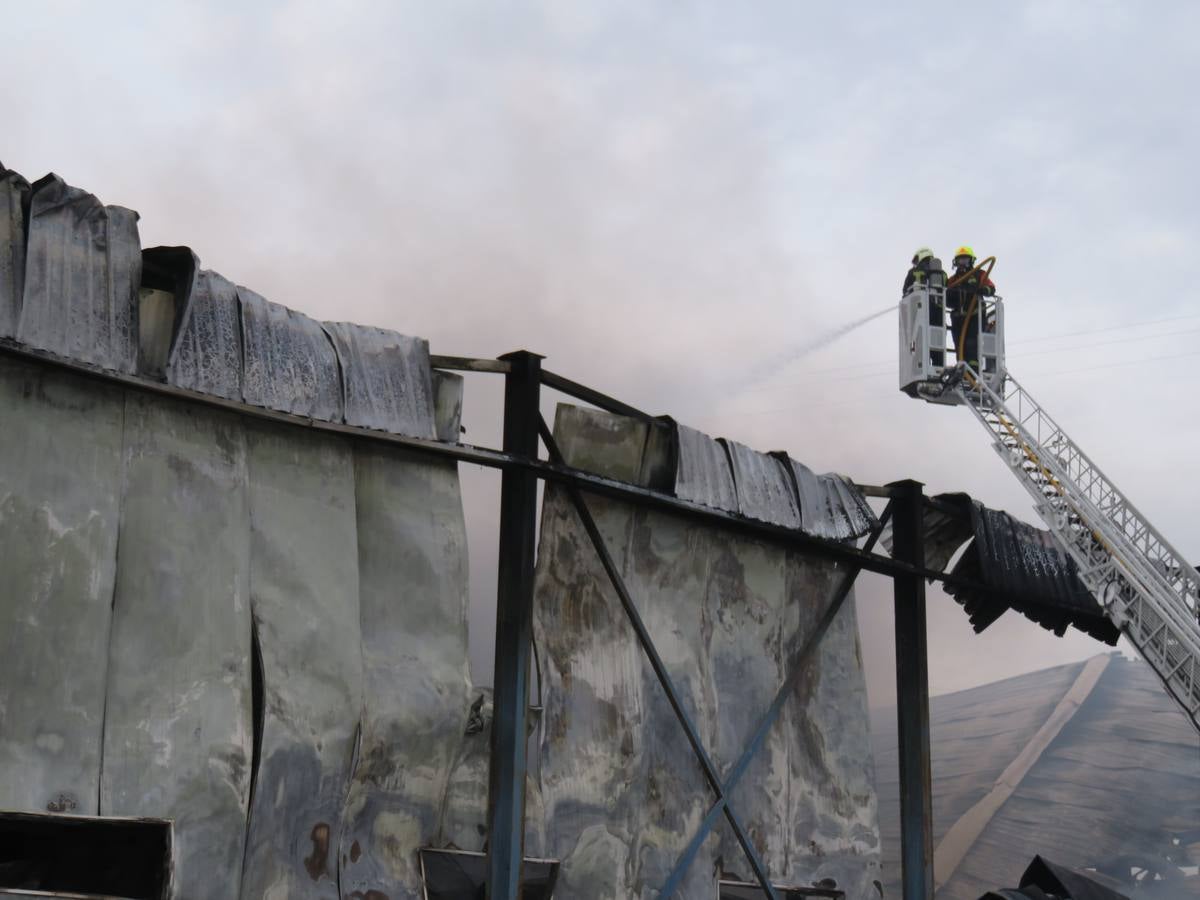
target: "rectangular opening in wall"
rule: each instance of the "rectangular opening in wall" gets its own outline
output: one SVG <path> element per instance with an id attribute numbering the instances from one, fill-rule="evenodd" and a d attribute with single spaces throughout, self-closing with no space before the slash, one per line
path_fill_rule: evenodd
<path id="1" fill-rule="evenodd" d="M 422 848 L 420 854 L 425 900 L 477 900 L 484 897 L 487 868 L 486 854 L 476 852 Z M 522 899 L 527 900 L 548 900 L 552 897 L 559 866 L 558 861 L 532 858 L 524 859 Z"/>
<path id="2" fill-rule="evenodd" d="M 717 884 L 717 900 L 763 900 L 767 895 L 758 883 L 727 880 L 719 880 Z M 802 898 L 824 898 L 824 900 L 844 900 L 844 892 L 835 888 L 815 887 L 806 887 L 772 884 L 780 900 L 802 900 Z"/>
<path id="3" fill-rule="evenodd" d="M 37 896 L 39 892 L 85 897 L 119 898 L 123 900 L 160 900 L 169 896 L 172 866 L 172 834 L 170 821 L 154 819 L 114 818 L 8 812 L 0 811 L 0 896 Z"/>

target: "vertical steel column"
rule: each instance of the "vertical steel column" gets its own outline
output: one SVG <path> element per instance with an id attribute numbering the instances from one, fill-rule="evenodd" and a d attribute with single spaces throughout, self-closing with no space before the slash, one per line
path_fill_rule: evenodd
<path id="1" fill-rule="evenodd" d="M 528 694 L 531 650 L 537 491 L 537 476 L 532 472 L 506 468 L 502 473 L 494 678 L 494 697 L 489 784 L 487 897 L 491 900 L 519 900 L 523 854 Z M 503 452 L 533 459 L 537 458 L 541 357 L 523 350 L 500 357 L 511 364 L 505 383 Z"/>
<path id="2" fill-rule="evenodd" d="M 919 575 L 895 575 L 894 580 L 895 631 L 903 900 L 933 900 L 933 856 L 925 582 Z M 907 480 L 892 483 L 893 529 L 893 555 L 895 559 L 924 567 L 924 503 L 923 484 Z"/>

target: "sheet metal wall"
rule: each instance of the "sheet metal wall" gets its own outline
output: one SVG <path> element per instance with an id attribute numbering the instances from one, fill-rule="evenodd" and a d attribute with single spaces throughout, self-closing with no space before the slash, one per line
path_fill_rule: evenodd
<path id="1" fill-rule="evenodd" d="M 549 855 L 563 860 L 560 883 L 563 896 L 585 898 L 649 897 L 661 886 L 713 798 L 566 496 L 552 484 L 546 488 L 537 576 L 536 625 L 546 681 L 542 773 Z M 835 567 L 666 515 L 591 497 L 588 503 L 687 707 L 719 766 L 731 765 L 786 674 L 785 661 L 819 616 L 832 593 Z M 852 897 L 871 897 L 878 874 L 878 844 L 863 677 L 852 602 L 847 604 L 733 798 L 774 879 L 804 884 L 831 877 Z M 796 491 L 787 489 L 783 461 L 732 444 L 729 451 L 700 433 L 680 428 L 678 469 L 682 494 L 717 507 L 740 504 L 757 517 L 797 523 Z M 555 435 L 569 463 L 615 477 L 645 482 L 644 473 L 663 469 L 662 444 L 650 438 L 654 426 L 601 413 L 560 406 Z M 705 844 L 681 891 L 685 897 L 711 896 L 716 872 L 749 874 L 733 835 L 720 829 Z"/>
<path id="2" fill-rule="evenodd" d="M 489 712 L 468 683 L 465 528 L 456 466 L 377 445 L 316 434 L 7 358 L 0 359 L 0 701 L 0 808 L 175 819 L 179 896 L 419 898 L 418 846 L 484 847 Z M 457 439 L 463 379 L 431 373 L 426 341 L 359 325 L 317 322 L 204 269 L 188 248 L 157 248 L 140 253 L 135 214 L 49 176 L 34 184 L 0 173 L 0 336 L 76 361 L 285 412 L 408 435 Z M 560 893 L 564 897 L 632 897 L 660 884 L 710 801 L 680 731 L 559 491 L 547 488 L 538 579 L 539 622 L 546 669 L 543 747 L 550 759 L 528 779 L 527 853 L 566 857 Z M 716 759 L 728 764 L 785 674 L 783 665 L 830 595 L 833 568 L 655 514 L 597 501 L 597 517 L 644 613 Z M 844 611 L 735 798 L 773 872 L 783 881 L 833 877 L 854 896 L 867 896 L 877 862 L 873 798 L 867 777 L 864 696 L 851 604 Z M 757 518 L 845 539 L 873 523 L 867 504 L 837 476 L 815 476 L 794 461 L 681 429 L 567 411 L 559 437 L 575 464 Z M 689 895 L 709 896 L 718 860 L 741 875 L 740 850 L 718 830 L 692 871 Z"/>

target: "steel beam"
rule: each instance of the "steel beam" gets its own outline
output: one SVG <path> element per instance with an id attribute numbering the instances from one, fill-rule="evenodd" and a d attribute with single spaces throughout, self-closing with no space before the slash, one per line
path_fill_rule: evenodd
<path id="1" fill-rule="evenodd" d="M 532 629 L 537 500 L 537 476 L 531 469 L 504 469 L 501 484 L 499 555 L 494 675 L 494 703 L 489 780 L 487 897 L 491 900 L 519 900 L 523 854 L 527 729 Z M 501 357 L 511 366 L 505 377 L 503 451 L 515 457 L 536 460 L 538 444 L 541 357 L 524 350 Z"/>
<path id="2" fill-rule="evenodd" d="M 903 900 L 932 900 L 934 892 L 926 614 L 925 581 L 921 575 L 899 574 L 894 577 L 895 632 Z M 897 559 L 924 568 L 924 499 L 922 483 L 909 480 L 892 483 L 893 529 L 893 554 Z"/>
<path id="3" fill-rule="evenodd" d="M 750 865 L 755 877 L 769 900 L 779 900 L 760 857 L 744 825 L 727 802 L 716 766 L 703 744 L 698 730 L 686 710 L 662 659 L 612 557 L 581 492 L 573 485 L 566 485 L 566 491 L 634 630 L 638 640 L 675 715 L 682 727 L 704 775 L 721 806 L 725 816 Z M 540 432 L 553 460 L 561 463 L 563 459 L 546 422 L 540 421 Z"/>
<path id="4" fill-rule="evenodd" d="M 708 834 L 715 825 L 729 796 L 734 790 L 765 740 L 788 698 L 792 695 L 807 662 L 820 644 L 854 585 L 860 570 L 852 567 L 842 579 L 824 613 L 789 665 L 788 674 L 767 710 L 758 723 L 743 753 L 728 771 L 722 786 L 723 795 L 712 806 L 678 861 L 659 894 L 663 900 L 669 900 L 674 894 Z M 867 552 L 874 546 L 892 514 L 890 502 L 881 515 L 878 526 L 869 537 L 864 547 Z"/>

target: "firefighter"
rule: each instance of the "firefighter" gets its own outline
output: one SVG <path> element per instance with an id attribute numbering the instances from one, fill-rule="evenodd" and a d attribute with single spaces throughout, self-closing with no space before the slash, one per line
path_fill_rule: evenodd
<path id="1" fill-rule="evenodd" d="M 936 269 L 940 270 L 940 262 L 936 260 L 932 250 L 927 247 L 921 247 L 916 250 L 912 258 L 912 264 L 905 278 L 902 289 L 902 295 L 907 294 L 911 287 L 915 284 L 925 283 L 936 265 Z"/>
<path id="2" fill-rule="evenodd" d="M 972 248 L 965 245 L 958 248 L 953 259 L 954 272 L 949 280 L 946 294 L 956 352 L 960 361 L 966 361 L 977 373 L 979 369 L 978 357 L 979 315 L 978 305 L 986 298 L 995 295 L 995 286 L 985 272 L 975 268 L 976 257 Z M 963 327 L 969 315 L 973 319 L 966 327 L 965 340 L 963 336 Z"/>

